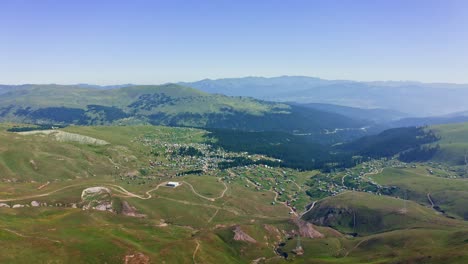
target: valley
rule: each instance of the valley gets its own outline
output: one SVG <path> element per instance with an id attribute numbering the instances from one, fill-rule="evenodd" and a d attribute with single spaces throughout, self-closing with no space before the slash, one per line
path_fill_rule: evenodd
<path id="1" fill-rule="evenodd" d="M 468 233 L 464 203 L 467 189 L 465 175 L 452 171 L 452 166 L 434 162 L 406 163 L 390 158 L 368 160 L 346 169 L 335 168 L 331 171 L 305 170 L 278 166 L 282 161 L 263 154 L 229 151 L 219 146 L 219 140 L 204 129 L 151 126 L 73 126 L 52 130 L 24 132 L 6 132 L 12 128 L 26 127 L 18 124 L 3 124 L 0 134 L 3 143 L 0 158 L 2 180 L 0 184 L 0 232 L 3 238 L 0 261 L 5 262 L 26 260 L 31 258 L 71 263 L 123 263 L 124 259 L 139 258 L 142 262 L 171 263 L 175 260 L 182 263 L 290 263 L 351 263 L 372 259 L 398 258 L 403 261 L 422 260 L 435 263 L 446 261 L 462 263 L 468 256 L 462 253 Z M 406 250 L 387 246 L 401 240 L 419 253 L 408 258 Z M 82 195 L 90 188 L 96 192 L 87 199 Z M 167 187 L 167 182 L 178 182 L 179 187 Z M 422 236 L 433 242 L 416 243 Z M 450 242 L 452 246 L 441 249 L 438 245 Z"/>

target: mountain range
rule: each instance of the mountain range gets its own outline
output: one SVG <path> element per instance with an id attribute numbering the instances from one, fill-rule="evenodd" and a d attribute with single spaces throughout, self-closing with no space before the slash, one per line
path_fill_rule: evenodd
<path id="1" fill-rule="evenodd" d="M 358 129 L 368 124 L 367 121 L 353 119 L 339 114 L 292 104 L 264 101 L 247 97 L 234 97 L 217 94 L 210 94 L 191 88 L 175 84 L 164 85 L 132 86 L 110 89 L 98 89 L 80 86 L 48 85 L 25 85 L 14 87 L 3 87 L 0 99 L 0 117 L 1 121 L 55 124 L 99 125 L 114 124 L 136 124 L 147 123 L 160 125 L 239 129 L 247 131 L 281 131 L 299 133 L 319 133 L 325 129 L 330 130 L 339 129 Z"/>
<path id="2" fill-rule="evenodd" d="M 181 84 L 196 88 L 209 93 L 220 93 L 233 96 L 249 96 L 260 99 L 274 101 L 304 103 L 322 103 L 363 108 L 375 108 L 396 110 L 414 116 L 439 116 L 461 111 L 466 111 L 467 107 L 465 102 L 468 97 L 468 84 L 428 83 L 401 81 L 365 82 L 342 80 L 327 80 L 318 78 L 301 76 L 283 76 L 271 78 L 257 77 L 234 78 L 213 80 L 209 79 L 188 83 Z"/>

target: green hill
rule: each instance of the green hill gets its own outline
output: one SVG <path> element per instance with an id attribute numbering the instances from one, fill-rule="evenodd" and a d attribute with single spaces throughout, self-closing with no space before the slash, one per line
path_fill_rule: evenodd
<path id="1" fill-rule="evenodd" d="M 267 102 L 245 97 L 232 97 L 216 94 L 209 94 L 190 88 L 174 84 L 163 85 L 133 86 L 108 90 L 85 88 L 78 86 L 48 85 L 26 85 L 17 87 L 6 92 L 0 97 L 0 120 L 18 122 L 89 125 L 116 124 L 138 124 L 147 123 L 159 125 L 204 127 L 237 129 L 253 131 L 259 131 L 316 132 L 326 129 L 347 128 L 359 128 L 365 124 L 361 121 L 357 121 L 337 114 L 280 103 Z"/>
<path id="2" fill-rule="evenodd" d="M 353 263 L 363 262 L 392 263 L 396 261 L 404 263 L 464 263 L 467 259 L 467 223 L 440 215 L 434 210 L 409 201 L 405 209 L 404 200 L 356 192 L 348 192 L 320 200 L 304 218 L 323 226 L 299 223 L 291 211 L 293 205 L 300 214 L 305 205 L 312 202 L 305 193 L 307 189 L 306 182 L 318 172 L 257 165 L 242 166 L 221 170 L 215 165 L 240 157 L 261 162 L 272 160 L 267 156 L 221 150 L 206 137 L 210 132 L 201 129 L 154 126 L 71 126 L 50 131 L 27 131 L 23 133 L 5 132 L 14 125 L 2 123 L 0 131 L 0 233 L 3 243 L 0 249 L 0 263 L 46 263 L 51 261 L 59 263 L 125 263 L 126 259 L 143 263 L 251 263 L 257 260 L 261 263 Z M 88 205 L 97 206 L 102 201 L 82 197 L 83 191 L 98 186 L 110 192 L 100 193 L 107 203 L 111 201 L 112 211 L 83 208 Z M 165 187 L 167 180 L 182 183 L 176 188 Z M 303 248 L 303 255 L 296 254 L 298 243 Z M 414 182 L 426 185 L 422 179 L 413 178 Z M 357 238 L 342 234 L 357 232 Z M 307 234 L 323 234 L 315 238 Z M 465 200 L 461 196 L 459 205 Z"/>
<path id="3" fill-rule="evenodd" d="M 315 207 L 302 217 L 315 224 L 333 227 L 338 230 L 345 233 L 353 233 L 359 235 L 367 235 L 401 229 L 430 228 L 444 226 L 457 228 L 458 227 L 467 227 L 466 223 L 450 219 L 440 215 L 435 210 L 424 207 L 412 201 L 407 201 L 386 196 L 380 196 L 359 192 L 346 192 L 336 196 L 326 198 L 316 203 Z"/>
<path id="4" fill-rule="evenodd" d="M 436 134 L 440 136 L 440 140 L 437 142 L 440 146 L 440 150 L 436 154 L 433 159 L 435 161 L 446 162 L 452 165 L 467 166 L 468 142 L 468 123 L 459 123 L 457 124 L 453 124 L 433 126 L 431 128 Z"/>

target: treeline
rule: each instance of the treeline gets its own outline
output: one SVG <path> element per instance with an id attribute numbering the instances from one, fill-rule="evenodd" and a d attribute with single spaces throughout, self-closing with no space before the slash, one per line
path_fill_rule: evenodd
<path id="1" fill-rule="evenodd" d="M 180 156 L 185 156 L 200 157 L 204 156 L 202 152 L 199 150 L 193 147 L 189 146 L 190 147 L 182 147 L 180 148 L 172 154 L 175 156 L 179 155 Z"/>
<path id="2" fill-rule="evenodd" d="M 387 130 L 377 135 L 364 137 L 349 143 L 340 145 L 335 147 L 311 142 L 304 137 L 282 132 L 248 132 L 236 130 L 211 129 L 207 136 L 215 147 L 220 147 L 229 151 L 261 154 L 281 160 L 283 162 L 267 164 L 264 160 L 260 163 L 272 166 L 281 166 L 304 170 L 320 169 L 325 172 L 338 168 L 346 168 L 356 166 L 356 160 L 352 157 L 359 156 L 373 158 L 392 157 L 398 154 L 399 160 L 406 162 L 430 160 L 438 150 L 439 146 L 428 146 L 427 144 L 439 140 L 438 136 L 425 127 L 407 127 Z M 255 163 L 249 159 L 237 158 L 232 162 L 221 163 L 220 168 L 250 165 Z"/>
<path id="3" fill-rule="evenodd" d="M 75 125 L 94 125 L 109 124 L 117 120 L 129 117 L 129 115 L 119 108 L 99 105 L 87 105 L 86 109 L 63 107 L 50 107 L 35 109 L 28 107 L 14 110 L 14 115 L 25 118 L 35 123 L 56 123 L 66 125 L 74 124 Z M 5 115 L 9 113 L 7 112 L 2 114 Z M 2 116 L 1 112 L 0 116 Z"/>
<path id="4" fill-rule="evenodd" d="M 391 157 L 400 153 L 407 152 L 401 156 L 405 160 L 410 161 L 419 159 L 418 154 L 422 157 L 430 157 L 437 149 L 422 148 L 423 145 L 437 141 L 440 138 L 432 131 L 427 129 L 427 127 L 405 127 L 403 128 L 396 128 L 387 130 L 377 135 L 367 136 L 349 143 L 338 146 L 337 150 L 353 153 L 356 155 L 364 156 L 374 158 Z"/>
<path id="5" fill-rule="evenodd" d="M 272 167 L 280 167 L 282 163 L 275 161 L 263 159 L 257 160 L 255 161 L 251 159 L 243 157 L 234 157 L 229 159 L 231 160 L 229 161 L 225 161 L 218 163 L 218 168 L 221 169 L 226 169 L 236 167 L 246 166 L 253 165 L 266 165 Z"/>
<path id="6" fill-rule="evenodd" d="M 215 147 L 220 147 L 226 150 L 236 152 L 247 152 L 253 154 L 261 154 L 278 159 L 282 160 L 281 166 L 305 170 L 322 169 L 326 170 L 337 167 L 350 167 L 354 165 L 351 153 L 332 153 L 330 147 L 323 145 L 311 142 L 301 136 L 297 136 L 282 132 L 249 132 L 234 130 L 211 129 L 207 136 Z M 248 162 L 239 158 L 237 163 L 243 165 Z M 275 163 L 270 166 L 277 166 Z"/>
<path id="7" fill-rule="evenodd" d="M 41 125 L 29 126 L 15 126 L 6 130 L 9 132 L 24 132 L 42 130 L 47 130 L 59 128 L 63 128 L 66 126 L 60 125 L 51 125 L 39 124 Z"/>
<path id="8" fill-rule="evenodd" d="M 434 146 L 419 146 L 421 147 L 411 149 L 404 152 L 400 153 L 398 159 L 404 162 L 418 162 L 430 160 L 438 151 L 441 148 L 438 144 Z"/>

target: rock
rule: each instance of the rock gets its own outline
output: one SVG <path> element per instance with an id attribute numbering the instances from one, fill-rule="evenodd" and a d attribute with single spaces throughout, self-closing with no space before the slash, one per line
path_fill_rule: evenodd
<path id="1" fill-rule="evenodd" d="M 0 208 L 10 208 L 10 205 L 4 203 L 0 203 Z"/>
<path id="2" fill-rule="evenodd" d="M 32 201 L 31 204 L 32 207 L 39 207 L 40 205 L 40 203 L 36 201 Z"/>
<path id="3" fill-rule="evenodd" d="M 11 207 L 13 208 L 22 208 L 25 206 L 21 204 L 16 204 Z"/>
<path id="4" fill-rule="evenodd" d="M 112 211 L 112 197 L 110 189 L 103 187 L 89 187 L 91 188 L 83 189 L 81 197 L 83 206 L 83 210 L 94 209 L 101 211 Z"/>
<path id="5" fill-rule="evenodd" d="M 101 204 L 99 205 L 98 205 L 95 207 L 93 209 L 101 211 L 106 211 L 107 209 L 107 205 L 105 204 Z"/>
<path id="6" fill-rule="evenodd" d="M 234 240 L 239 241 L 243 241 L 251 243 L 256 243 L 257 241 L 246 233 L 239 227 L 241 226 L 236 226 L 233 231 L 234 233 Z"/>
<path id="7" fill-rule="evenodd" d="M 137 211 L 135 207 L 130 205 L 127 201 L 122 201 L 122 214 L 127 216 L 143 218 L 147 216 L 145 214 L 141 214 L 137 213 Z"/>
<path id="8" fill-rule="evenodd" d="M 147 256 L 141 253 L 137 253 L 130 255 L 126 255 L 124 261 L 125 264 L 149 264 L 150 262 L 150 258 Z"/>
<path id="9" fill-rule="evenodd" d="M 299 230 L 299 234 L 301 237 L 310 238 L 322 238 L 325 236 L 319 232 L 315 229 L 314 225 L 301 219 L 299 219 L 297 218 L 292 220 L 294 224 L 295 224 L 298 226 Z"/>

